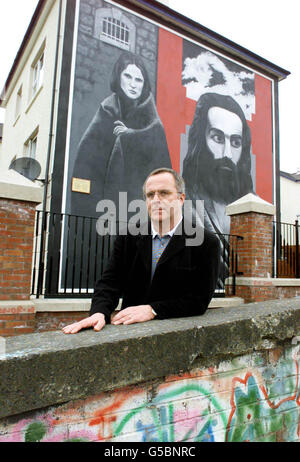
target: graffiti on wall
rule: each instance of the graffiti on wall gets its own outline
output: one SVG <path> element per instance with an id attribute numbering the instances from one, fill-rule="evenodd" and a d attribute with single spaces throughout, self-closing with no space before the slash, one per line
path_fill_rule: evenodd
<path id="1" fill-rule="evenodd" d="M 268 354 L 271 360 L 267 363 L 261 355 L 243 357 L 221 365 L 217 368 L 196 371 L 176 377 L 170 377 L 159 385 L 150 384 L 147 388 L 131 387 L 54 407 L 27 419 L 22 419 L 17 423 L 8 423 L 10 419 L 0 422 L 0 441 L 102 441 L 179 442 L 200 442 L 279 441 L 294 441 L 300 439 L 300 414 L 299 355 L 298 348 L 285 351 L 284 356 L 275 351 Z"/>

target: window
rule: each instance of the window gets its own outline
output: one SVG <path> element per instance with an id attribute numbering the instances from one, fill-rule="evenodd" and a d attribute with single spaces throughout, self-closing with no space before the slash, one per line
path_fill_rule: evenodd
<path id="1" fill-rule="evenodd" d="M 44 52 L 42 52 L 42 53 L 32 67 L 32 96 L 33 98 L 41 86 L 43 82 L 44 64 Z"/>
<path id="2" fill-rule="evenodd" d="M 25 143 L 24 150 L 24 155 L 25 157 L 29 157 L 35 159 L 36 157 L 37 146 L 38 136 L 38 127 L 28 139 Z"/>
<path id="3" fill-rule="evenodd" d="M 101 8 L 96 11 L 94 32 L 94 36 L 102 41 L 126 50 L 129 50 L 135 53 L 135 45 L 136 27 L 121 10 L 112 7 L 110 8 Z"/>
<path id="4" fill-rule="evenodd" d="M 38 136 L 33 137 L 35 138 L 29 140 L 27 147 L 27 157 L 30 157 L 34 159 L 36 156 L 37 137 Z"/>
<path id="5" fill-rule="evenodd" d="M 22 85 L 17 92 L 16 100 L 15 115 L 15 119 L 17 119 L 20 114 L 21 110 L 22 94 Z"/>

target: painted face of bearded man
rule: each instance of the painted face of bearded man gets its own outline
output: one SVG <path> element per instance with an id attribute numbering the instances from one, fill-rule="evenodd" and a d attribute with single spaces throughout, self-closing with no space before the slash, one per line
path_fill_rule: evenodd
<path id="1" fill-rule="evenodd" d="M 194 119 L 189 134 L 189 143 L 187 156 L 184 161 L 183 174 L 188 189 L 195 199 L 209 198 L 220 203 L 228 204 L 252 191 L 253 187 L 250 170 L 251 170 L 251 133 L 242 110 L 232 97 L 212 93 L 208 93 L 201 96 L 197 104 Z"/>

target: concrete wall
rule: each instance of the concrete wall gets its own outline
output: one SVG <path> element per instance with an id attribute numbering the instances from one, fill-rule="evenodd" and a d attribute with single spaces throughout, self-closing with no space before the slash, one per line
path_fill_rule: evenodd
<path id="1" fill-rule="evenodd" d="M 60 332 L 36 334 L 10 338 L 3 342 L 0 369 L 2 380 L 0 386 L 1 405 L 0 410 L 0 441 L 92 441 L 123 442 L 146 441 L 150 442 L 251 441 L 300 441 L 299 421 L 300 417 L 299 357 L 300 339 L 300 298 L 288 300 L 256 303 L 234 308 L 210 310 L 204 316 L 185 319 L 159 321 L 129 326 L 107 326 L 100 334 L 89 330 L 73 336 L 65 336 Z"/>

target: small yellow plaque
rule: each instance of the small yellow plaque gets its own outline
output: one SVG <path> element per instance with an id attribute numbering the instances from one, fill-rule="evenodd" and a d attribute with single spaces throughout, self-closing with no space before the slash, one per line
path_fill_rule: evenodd
<path id="1" fill-rule="evenodd" d="M 77 178 L 73 177 L 72 180 L 72 191 L 74 192 L 78 192 L 86 194 L 90 194 L 90 190 L 91 182 L 90 180 Z"/>

